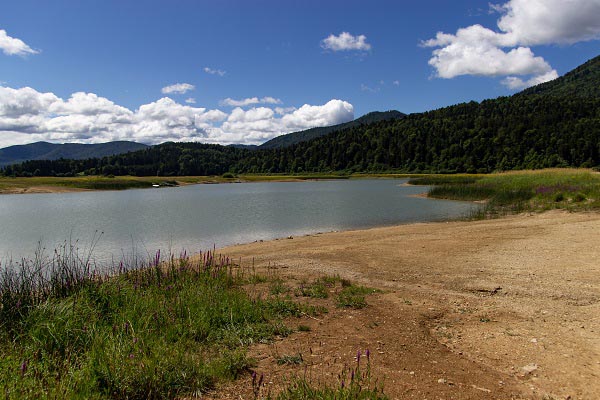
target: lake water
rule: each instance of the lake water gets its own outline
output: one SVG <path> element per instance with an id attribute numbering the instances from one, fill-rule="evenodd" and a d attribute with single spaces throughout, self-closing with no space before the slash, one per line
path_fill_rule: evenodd
<path id="1" fill-rule="evenodd" d="M 39 243 L 47 249 L 44 253 L 49 254 L 62 243 L 76 243 L 83 252 L 90 247 L 94 237 L 99 238 L 93 254 L 97 261 L 105 261 L 136 253 L 140 255 L 152 254 L 158 249 L 178 253 L 183 249 L 192 252 L 238 243 L 323 232 L 453 218 L 463 215 L 476 206 L 470 203 L 424 199 L 410 196 L 425 191 L 423 187 L 402 186 L 403 180 L 341 180 L 336 181 L 275 182 L 205 185 L 195 185 L 172 188 L 118 191 L 9 195 L 0 196 L 0 260 L 28 258 L 32 257 Z"/>

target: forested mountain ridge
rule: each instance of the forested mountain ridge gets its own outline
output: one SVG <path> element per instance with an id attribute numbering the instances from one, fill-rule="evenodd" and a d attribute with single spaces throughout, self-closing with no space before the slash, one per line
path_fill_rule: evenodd
<path id="1" fill-rule="evenodd" d="M 600 75 L 598 72 L 600 68 L 600 56 L 590 60 L 561 77 L 551 81 L 534 86 L 524 90 L 516 95 L 531 95 L 536 94 L 558 96 L 596 97 L 600 96 Z"/>
<path id="2" fill-rule="evenodd" d="M 3 169 L 5 175 L 44 175 L 84 173 L 88 174 L 177 175 L 202 175 L 232 172 L 270 173 L 388 171 L 417 172 L 489 172 L 501 170 L 570 166 L 575 167 L 600 166 L 600 84 L 600 57 L 596 57 L 559 79 L 526 90 L 513 96 L 455 105 L 423 113 L 412 114 L 400 119 L 388 120 L 350 127 L 304 142 L 297 143 L 284 148 L 251 150 L 225 146 L 188 143 L 169 143 L 136 152 L 98 159 L 82 160 L 32 161 Z"/>
<path id="3" fill-rule="evenodd" d="M 357 129 L 347 129 L 310 141 L 268 153 L 258 153 L 240 162 L 236 167 L 237 172 L 379 171 L 392 170 L 411 172 L 489 172 L 501 170 L 563 166 L 589 167 L 600 165 L 600 57 L 596 57 L 558 79 L 525 90 L 513 96 L 455 105 L 428 112 L 410 115 L 400 120 L 373 124 Z"/>
<path id="4" fill-rule="evenodd" d="M 402 118 L 407 115 L 395 110 L 390 110 L 383 112 L 371 112 L 351 121 L 344 123 L 331 126 L 313 128 L 298 132 L 294 132 L 276 137 L 258 146 L 259 149 L 272 149 L 290 146 L 294 144 L 311 140 L 328 134 L 332 132 L 344 129 L 386 120 L 392 120 Z"/>
<path id="5" fill-rule="evenodd" d="M 11 146 L 0 149 L 0 166 L 22 162 L 28 160 L 53 160 L 61 158 L 70 159 L 78 159 L 97 158 L 139 150 L 149 146 L 144 144 L 127 141 L 115 141 L 111 142 L 94 144 L 79 144 L 75 143 L 57 144 L 45 142 L 39 142 L 28 144 Z"/>

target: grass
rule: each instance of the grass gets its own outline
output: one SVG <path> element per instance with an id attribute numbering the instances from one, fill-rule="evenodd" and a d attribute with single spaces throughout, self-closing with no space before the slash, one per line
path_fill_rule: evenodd
<path id="1" fill-rule="evenodd" d="M 35 259 L 3 265 L 0 272 L 0 391 L 6 399 L 70 398 L 119 399 L 172 398 L 201 393 L 220 381 L 234 379 L 254 364 L 247 356 L 246 348 L 249 344 L 269 341 L 276 336 L 286 336 L 293 331 L 281 322 L 286 316 L 315 315 L 321 311 L 315 306 L 300 305 L 288 299 L 251 298 L 243 287 L 249 280 L 229 259 L 208 252 L 192 259 L 187 256 L 161 258 L 160 252 L 151 260 L 143 262 L 138 260 L 114 266 L 103 274 L 97 273 L 89 255 L 78 254 L 75 246 L 66 246 L 48 259 L 38 254 Z"/>
<path id="2" fill-rule="evenodd" d="M 302 356 L 299 352 L 298 354 L 292 355 L 285 354 L 280 356 L 276 357 L 276 361 L 278 365 L 298 365 L 303 363 L 303 358 Z"/>
<path id="3" fill-rule="evenodd" d="M 323 174 L 324 173 L 286 175 L 280 174 L 271 175 L 263 174 L 257 174 L 235 175 L 231 173 L 226 173 L 220 176 L 187 176 L 165 177 L 152 177 L 120 176 L 116 177 L 102 176 L 51 177 L 12 177 L 0 176 L 0 192 L 9 193 L 27 191 L 33 188 L 45 188 L 51 190 L 56 188 L 61 189 L 108 190 L 119 190 L 139 188 L 151 188 L 154 183 L 163 186 L 174 186 L 187 184 L 210 183 L 255 182 L 286 181 L 349 179 L 350 175 L 341 173 Z"/>
<path id="4" fill-rule="evenodd" d="M 97 190 L 120 190 L 138 188 L 151 188 L 153 184 L 158 184 L 161 186 L 176 186 L 182 184 L 198 183 L 206 181 L 222 181 L 223 179 L 219 177 L 178 177 L 174 178 L 160 177 L 144 177 L 122 176 L 116 177 L 98 176 L 56 177 L 6 177 L 0 176 L 0 192 L 16 192 L 28 190 L 32 188 L 47 188 Z"/>
<path id="5" fill-rule="evenodd" d="M 318 298 L 325 299 L 329 297 L 328 289 L 325 282 L 319 279 L 310 283 L 302 282 L 299 287 L 294 290 L 294 294 L 298 297 L 305 297 Z"/>
<path id="6" fill-rule="evenodd" d="M 514 213 L 524 212 L 543 211 L 553 209 L 563 209 L 574 211 L 596 210 L 600 208 L 600 174 L 591 170 L 583 169 L 547 169 L 545 170 L 509 172 L 484 175 L 434 176 L 412 179 L 408 183 L 433 185 L 428 194 L 430 197 L 457 200 L 480 200 L 485 201 L 485 206 L 473 214 L 473 218 L 483 218 Z"/>
<path id="7" fill-rule="evenodd" d="M 285 390 L 274 396 L 268 395 L 266 398 L 270 400 L 311 400 L 315 399 L 324 400 L 386 400 L 389 398 L 383 393 L 383 388 L 377 381 L 372 379 L 371 372 L 371 362 L 369 349 L 363 353 L 360 351 L 357 353 L 356 364 L 352 366 L 346 366 L 338 376 L 339 380 L 338 385 L 325 385 L 321 383 L 316 383 L 306 376 L 292 378 Z M 259 398 L 261 386 L 259 384 L 254 392 L 255 398 Z"/>
<path id="8" fill-rule="evenodd" d="M 365 297 L 368 294 L 379 293 L 379 290 L 362 286 L 352 285 L 344 286 L 337 296 L 337 301 L 336 303 L 338 307 L 348 308 L 359 309 L 366 307 L 367 303 Z"/>

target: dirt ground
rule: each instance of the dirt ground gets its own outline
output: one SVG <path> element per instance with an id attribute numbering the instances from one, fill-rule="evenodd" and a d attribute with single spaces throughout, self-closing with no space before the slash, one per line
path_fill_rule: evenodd
<path id="1" fill-rule="evenodd" d="M 223 249 L 223 253 L 242 260 L 245 265 L 254 264 L 259 270 L 267 266 L 285 280 L 292 283 L 315 277 L 337 275 L 363 285 L 382 289 L 384 293 L 367 296 L 368 307 L 360 310 L 340 309 L 329 303 L 329 313 L 315 318 L 305 318 L 294 323 L 310 326 L 310 332 L 298 332 L 274 343 L 251 346 L 250 353 L 257 361 L 256 373 L 264 374 L 266 384 L 261 393 L 276 393 L 294 374 L 305 375 L 316 382 L 337 382 L 345 365 L 355 365 L 357 350 L 370 349 L 373 375 L 383 384 L 385 393 L 393 399 L 600 399 L 600 213 L 553 212 L 521 215 L 486 221 L 415 224 L 358 231 L 329 233 L 235 246 Z M 219 388 L 208 397 L 220 399 L 252 398 L 251 377 L 247 375 L 234 383 Z M 304 362 L 297 366 L 277 365 L 277 357 L 300 353 Z"/>

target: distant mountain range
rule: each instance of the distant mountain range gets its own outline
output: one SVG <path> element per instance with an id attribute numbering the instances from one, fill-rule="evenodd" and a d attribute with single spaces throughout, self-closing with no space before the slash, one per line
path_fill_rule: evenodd
<path id="1" fill-rule="evenodd" d="M 78 144 L 74 143 L 58 144 L 43 142 L 39 142 L 22 145 L 16 145 L 0 149 L 0 166 L 18 163 L 28 160 L 56 160 L 61 158 L 68 159 L 78 159 L 98 158 L 140 150 L 148 147 L 147 145 L 129 141 L 116 141 L 112 142 L 95 144 Z"/>
<path id="2" fill-rule="evenodd" d="M 147 145 L 129 141 L 115 141 L 98 144 L 77 144 L 73 143 L 57 144 L 45 142 L 39 142 L 23 145 L 16 145 L 0 149 L 0 167 L 30 160 L 56 160 L 61 158 L 78 160 L 92 158 L 99 158 L 126 153 L 143 149 L 149 147 Z M 377 122 L 402 118 L 406 114 L 393 110 L 382 112 L 371 112 L 352 121 L 327 127 L 319 127 L 283 135 L 270 140 L 260 145 L 231 145 L 231 147 L 246 149 L 267 149 L 284 147 L 319 137 L 341 129 Z"/>

